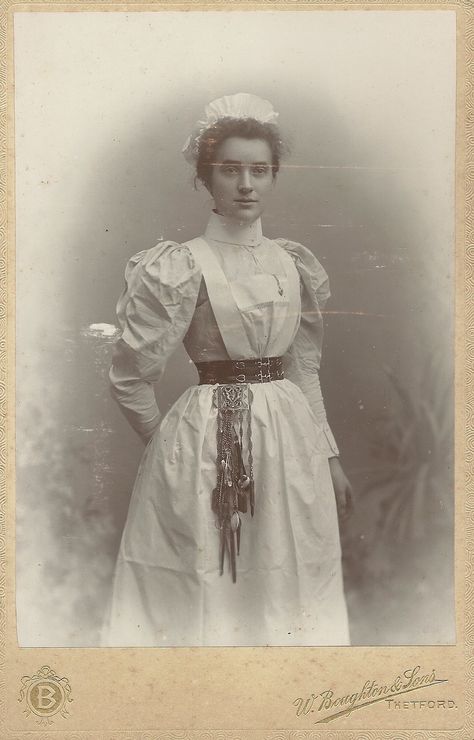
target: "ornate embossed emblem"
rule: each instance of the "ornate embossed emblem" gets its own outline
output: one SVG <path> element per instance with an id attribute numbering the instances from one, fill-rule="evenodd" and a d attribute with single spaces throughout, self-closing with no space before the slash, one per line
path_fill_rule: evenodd
<path id="1" fill-rule="evenodd" d="M 68 717 L 67 703 L 73 701 L 70 696 L 71 689 L 68 679 L 59 676 L 48 666 L 43 666 L 34 676 L 22 676 L 21 682 L 22 686 L 20 690 L 19 702 L 26 701 L 26 706 L 23 713 L 27 716 L 34 714 L 37 718 L 37 722 L 41 724 L 52 724 L 52 717 L 59 714 L 64 718 Z"/>
<path id="2" fill-rule="evenodd" d="M 251 392 L 248 385 L 226 384 L 222 384 L 213 389 L 213 397 L 214 405 L 222 411 L 232 411 L 249 410 L 249 396 Z"/>

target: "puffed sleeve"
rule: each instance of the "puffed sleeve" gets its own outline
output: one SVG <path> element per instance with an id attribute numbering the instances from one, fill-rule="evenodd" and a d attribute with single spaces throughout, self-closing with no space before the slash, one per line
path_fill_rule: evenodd
<path id="1" fill-rule="evenodd" d="M 285 357 L 285 376 L 301 388 L 307 399 L 311 408 L 324 432 L 328 457 L 339 456 L 339 450 L 327 419 L 319 378 L 323 332 L 323 322 L 321 312 L 330 296 L 329 281 L 326 271 L 309 249 L 295 242 L 284 240 L 278 240 L 281 246 L 287 249 L 294 261 L 300 276 L 302 311 L 300 324 L 294 340 Z"/>
<path id="2" fill-rule="evenodd" d="M 160 421 L 161 415 L 156 402 L 153 385 L 161 377 L 168 359 L 185 335 L 193 316 L 201 281 L 201 272 L 187 247 L 173 242 L 163 242 L 152 248 L 138 253 L 129 260 L 125 272 L 125 287 L 117 303 L 117 317 L 121 334 L 115 346 L 109 375 L 112 393 L 129 422 L 145 442 L 152 436 Z"/>

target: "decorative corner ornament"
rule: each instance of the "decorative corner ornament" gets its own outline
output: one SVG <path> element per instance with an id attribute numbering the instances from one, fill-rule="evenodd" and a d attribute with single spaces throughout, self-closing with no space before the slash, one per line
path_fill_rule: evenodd
<path id="1" fill-rule="evenodd" d="M 24 713 L 27 717 L 33 714 L 37 717 L 37 724 L 49 725 L 53 723 L 52 717 L 59 714 L 64 718 L 70 716 L 66 705 L 74 700 L 70 697 L 71 689 L 68 679 L 59 676 L 48 666 L 44 666 L 33 676 L 22 676 L 21 681 L 22 686 L 20 690 L 19 702 L 26 701 Z"/>

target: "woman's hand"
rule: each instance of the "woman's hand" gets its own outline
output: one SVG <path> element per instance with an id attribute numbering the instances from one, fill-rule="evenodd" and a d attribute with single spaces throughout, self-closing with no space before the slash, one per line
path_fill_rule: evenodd
<path id="1" fill-rule="evenodd" d="M 352 514 L 354 505 L 353 502 L 353 493 L 352 488 L 342 468 L 340 461 L 338 457 L 332 457 L 328 460 L 335 494 L 338 513 L 340 519 L 345 520 Z"/>

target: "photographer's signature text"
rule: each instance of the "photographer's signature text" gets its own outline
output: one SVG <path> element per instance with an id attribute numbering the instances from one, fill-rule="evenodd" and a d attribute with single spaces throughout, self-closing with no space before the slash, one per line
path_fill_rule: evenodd
<path id="1" fill-rule="evenodd" d="M 314 723 L 325 723 L 349 714 L 354 711 L 381 701 L 385 701 L 409 692 L 448 682 L 446 679 L 437 679 L 434 669 L 427 673 L 422 672 L 421 667 L 417 665 L 402 672 L 391 681 L 387 683 L 379 683 L 374 680 L 367 680 L 359 690 L 341 695 L 337 695 L 334 690 L 328 689 L 317 694 L 313 693 L 306 697 L 298 697 L 293 702 L 297 716 L 304 716 L 313 713 L 322 714 Z"/>

